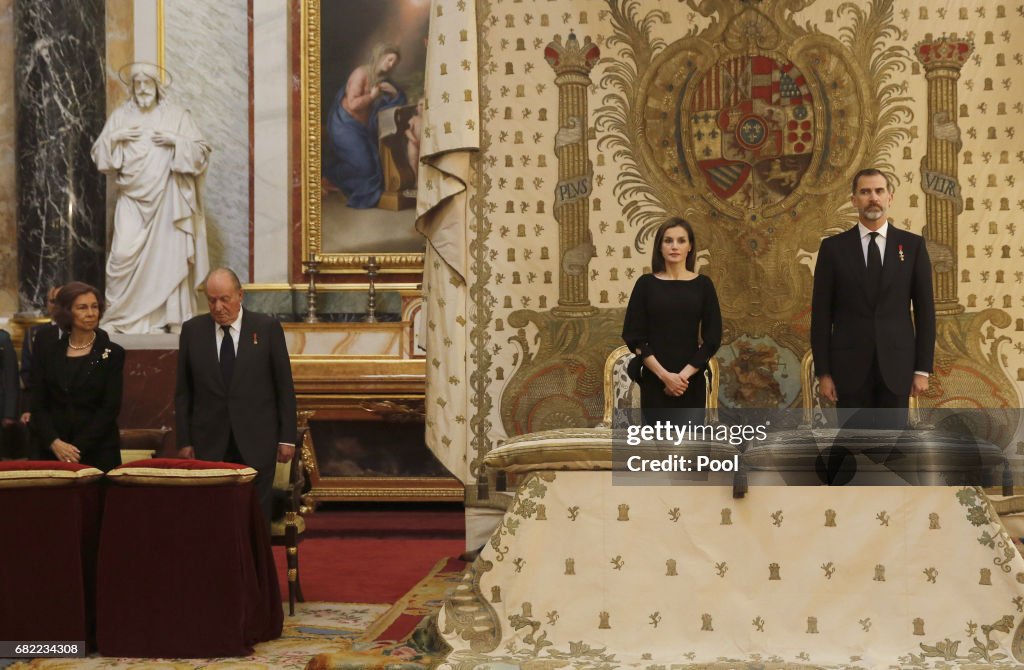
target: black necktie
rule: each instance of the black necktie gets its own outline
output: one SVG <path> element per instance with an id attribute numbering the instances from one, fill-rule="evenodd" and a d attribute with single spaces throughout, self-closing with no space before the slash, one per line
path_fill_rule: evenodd
<path id="1" fill-rule="evenodd" d="M 877 239 L 880 233 L 873 231 L 869 233 L 870 239 L 868 243 L 866 275 L 866 286 L 867 292 L 870 302 L 874 303 L 877 299 L 880 286 L 882 270 L 881 254 Z"/>
<path id="2" fill-rule="evenodd" d="M 226 386 L 230 385 L 232 375 L 235 361 L 235 352 L 233 340 L 229 325 L 221 325 L 224 336 L 220 348 L 220 367 L 223 380 Z"/>

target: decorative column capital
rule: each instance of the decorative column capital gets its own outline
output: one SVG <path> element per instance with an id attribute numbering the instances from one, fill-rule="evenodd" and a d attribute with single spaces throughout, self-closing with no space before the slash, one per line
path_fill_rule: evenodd
<path id="1" fill-rule="evenodd" d="M 941 69 L 954 69 L 959 71 L 970 56 L 974 49 L 973 41 L 968 38 L 959 38 L 955 33 L 934 38 L 929 32 L 924 39 L 916 44 L 914 48 L 915 54 L 926 70 Z"/>
<path id="2" fill-rule="evenodd" d="M 600 48 L 592 42 L 590 37 L 586 36 L 582 45 L 580 45 L 575 33 L 571 31 L 563 45 L 561 35 L 556 35 L 553 41 L 545 47 L 544 55 L 545 59 L 558 75 L 576 73 L 587 76 L 600 58 Z"/>

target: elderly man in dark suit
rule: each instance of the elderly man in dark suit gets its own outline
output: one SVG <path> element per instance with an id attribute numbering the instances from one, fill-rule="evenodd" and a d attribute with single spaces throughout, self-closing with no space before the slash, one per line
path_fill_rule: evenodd
<path id="1" fill-rule="evenodd" d="M 885 174 L 874 168 L 859 171 L 853 180 L 851 202 L 858 212 L 859 223 L 851 229 L 822 241 L 816 263 L 812 301 L 811 340 L 815 368 L 821 394 L 843 408 L 908 408 L 909 397 L 926 392 L 933 363 L 936 330 L 931 265 L 923 237 L 894 227 L 886 220 L 894 192 Z"/>
<path id="2" fill-rule="evenodd" d="M 257 469 L 256 487 L 264 513 L 269 520 L 275 461 L 285 462 L 293 457 L 296 438 L 296 402 L 290 364 L 282 327 L 274 317 L 242 309 L 243 290 L 237 275 L 226 267 L 211 271 L 204 283 L 210 312 L 184 322 L 180 335 L 175 399 L 177 439 L 180 457 L 243 463 Z"/>

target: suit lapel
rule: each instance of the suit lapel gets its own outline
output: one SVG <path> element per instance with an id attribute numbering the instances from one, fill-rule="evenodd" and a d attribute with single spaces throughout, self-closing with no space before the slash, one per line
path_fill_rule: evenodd
<path id="1" fill-rule="evenodd" d="M 207 361 L 205 368 L 210 371 L 210 375 L 215 379 L 215 383 L 222 391 L 226 389 L 220 370 L 216 331 L 219 327 L 208 313 L 205 320 L 198 329 L 198 356 Z"/>
<path id="2" fill-rule="evenodd" d="M 894 277 L 898 272 L 898 263 L 900 263 L 898 256 L 898 250 L 902 240 L 900 234 L 890 221 L 885 254 L 883 262 L 882 275 L 880 285 L 880 295 L 885 295 Z"/>
<path id="3" fill-rule="evenodd" d="M 68 376 L 66 351 L 67 349 L 67 340 L 63 337 L 58 339 L 56 346 L 55 346 L 50 353 L 53 357 L 54 369 L 56 376 L 56 380 L 59 385 L 63 386 L 65 391 L 69 391 L 72 385 L 72 381 Z"/>
<path id="4" fill-rule="evenodd" d="M 86 355 L 84 360 L 71 380 L 69 385 L 73 388 L 81 384 L 99 367 L 100 357 L 102 353 L 102 347 L 96 346 L 100 343 L 98 342 L 94 346 L 90 353 Z"/>
<path id="5" fill-rule="evenodd" d="M 90 352 L 81 358 L 84 358 L 71 375 L 68 375 L 67 365 L 68 361 L 66 354 L 68 342 L 62 340 L 62 345 L 58 349 L 58 368 L 59 372 L 66 381 L 68 392 L 80 386 L 99 368 L 103 352 L 106 350 L 109 340 L 105 337 L 100 337 L 98 333 Z"/>
<path id="6" fill-rule="evenodd" d="M 843 255 L 847 262 L 857 286 L 862 288 L 856 292 L 861 296 L 865 306 L 868 306 L 867 296 L 863 289 L 866 279 L 866 267 L 863 248 L 861 242 L 858 225 L 847 231 L 844 243 L 844 251 Z"/>
<path id="7" fill-rule="evenodd" d="M 251 314 L 247 311 L 243 311 L 242 320 L 240 327 L 240 340 L 238 344 L 234 377 L 237 377 L 239 370 L 244 359 L 250 355 L 253 344 L 254 336 L 254 324 Z"/>

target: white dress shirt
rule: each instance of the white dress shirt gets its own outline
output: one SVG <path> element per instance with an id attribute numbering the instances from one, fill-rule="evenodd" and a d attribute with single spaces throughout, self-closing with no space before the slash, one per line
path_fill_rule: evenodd
<path id="1" fill-rule="evenodd" d="M 889 225 L 888 220 L 876 231 L 878 234 L 876 241 L 880 252 L 882 264 L 884 265 L 886 245 L 886 241 Z M 867 265 L 868 255 L 868 246 L 871 239 L 870 234 L 872 231 L 859 222 L 858 225 L 858 230 L 861 240 L 861 244 L 864 257 L 865 265 Z"/>
<path id="2" fill-rule="evenodd" d="M 237 357 L 240 338 L 242 317 L 244 309 L 240 309 L 235 321 L 228 326 L 231 334 L 236 356 Z M 224 337 L 224 332 L 221 325 L 215 322 L 216 351 L 219 361 L 221 347 Z"/>

